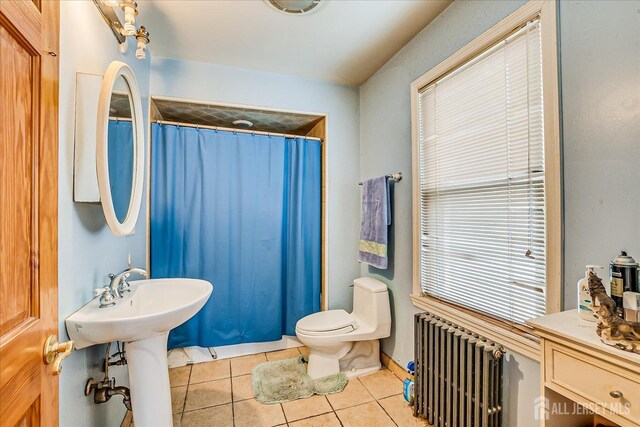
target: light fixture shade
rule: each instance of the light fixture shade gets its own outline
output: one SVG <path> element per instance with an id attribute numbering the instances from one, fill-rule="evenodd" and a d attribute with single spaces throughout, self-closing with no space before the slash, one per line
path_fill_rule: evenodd
<path id="1" fill-rule="evenodd" d="M 283 12 L 293 14 L 300 14 L 308 12 L 315 8 L 318 4 L 320 0 L 267 0 L 270 5 Z"/>
<path id="2" fill-rule="evenodd" d="M 239 119 L 238 120 L 234 120 L 232 123 L 235 127 L 242 128 L 249 128 L 253 126 L 253 122 L 247 120 Z"/>

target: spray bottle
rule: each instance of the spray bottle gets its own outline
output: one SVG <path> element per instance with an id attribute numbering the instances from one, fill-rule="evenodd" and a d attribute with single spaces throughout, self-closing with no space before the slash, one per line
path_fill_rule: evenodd
<path id="1" fill-rule="evenodd" d="M 593 272 L 595 274 L 595 269 L 602 269 L 602 266 L 594 265 L 587 265 L 584 278 L 580 279 L 577 284 L 578 310 L 581 319 L 588 321 L 595 322 L 596 319 L 590 307 L 592 301 L 588 285 L 589 277 L 589 273 Z"/>

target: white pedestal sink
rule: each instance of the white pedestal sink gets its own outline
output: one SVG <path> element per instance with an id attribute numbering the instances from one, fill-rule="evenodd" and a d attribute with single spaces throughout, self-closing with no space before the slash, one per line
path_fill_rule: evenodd
<path id="1" fill-rule="evenodd" d="M 211 294 L 213 287 L 208 281 L 189 279 L 152 279 L 148 280 L 130 281 L 131 292 L 126 293 L 124 297 L 116 300 L 116 306 L 100 308 L 99 298 L 94 299 L 66 319 L 66 327 L 69 335 L 79 349 L 93 345 L 117 341 L 126 342 L 126 348 L 134 423 L 137 426 L 172 427 L 172 417 L 170 389 L 167 360 L 167 342 L 168 332 L 194 316 L 204 305 Z"/>

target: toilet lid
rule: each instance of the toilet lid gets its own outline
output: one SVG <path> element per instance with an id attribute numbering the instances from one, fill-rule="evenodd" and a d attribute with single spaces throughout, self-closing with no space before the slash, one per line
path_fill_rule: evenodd
<path id="1" fill-rule="evenodd" d="M 303 318 L 297 322 L 296 328 L 304 333 L 311 335 L 315 335 L 325 333 L 347 333 L 359 328 L 356 320 L 352 315 L 343 310 L 329 310 L 312 314 Z"/>

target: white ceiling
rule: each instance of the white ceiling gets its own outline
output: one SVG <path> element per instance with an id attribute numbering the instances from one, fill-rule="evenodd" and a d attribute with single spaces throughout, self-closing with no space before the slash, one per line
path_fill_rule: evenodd
<path id="1" fill-rule="evenodd" d="M 304 15 L 289 15 L 276 10 L 262 0 L 157 0 L 140 2 L 139 23 L 148 27 L 151 35 L 150 51 L 153 55 L 292 75 L 358 85 L 365 81 L 448 5 L 451 0 L 322 0 L 314 10 Z"/>

